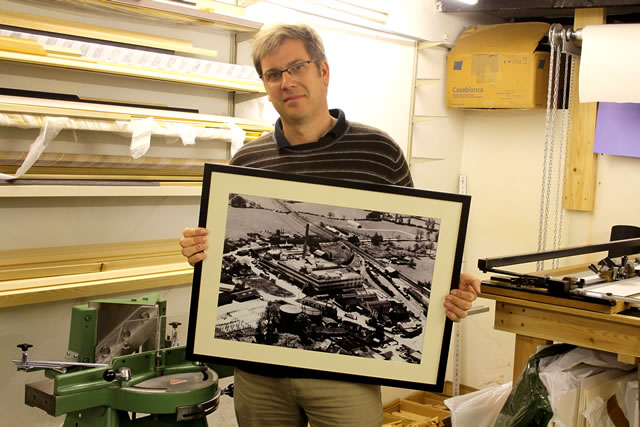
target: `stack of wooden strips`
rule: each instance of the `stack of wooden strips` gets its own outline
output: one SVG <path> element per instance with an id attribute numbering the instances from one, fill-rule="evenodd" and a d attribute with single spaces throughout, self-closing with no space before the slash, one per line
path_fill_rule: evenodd
<path id="1" fill-rule="evenodd" d="M 63 116 L 71 118 L 67 121 L 66 129 L 118 132 L 131 134 L 136 121 L 149 117 L 154 117 L 153 135 L 181 138 L 185 129 L 196 139 L 231 142 L 231 131 L 228 123 L 232 122 L 246 132 L 244 141 L 250 141 L 273 129 L 269 123 L 262 121 L 148 108 L 118 106 L 102 104 L 0 95 L 0 126 L 27 128 L 40 128 L 44 123 L 44 116 Z M 24 178 L 39 179 L 101 179 L 124 180 L 180 181 L 201 180 L 204 162 L 227 163 L 229 158 L 184 159 L 149 157 L 134 159 L 126 156 L 73 154 L 48 152 L 42 154 Z M 0 155 L 0 172 L 12 174 L 25 158 L 27 152 L 3 151 Z"/>
<path id="2" fill-rule="evenodd" d="M 233 123 L 247 132 L 249 139 L 254 139 L 263 133 L 273 130 L 273 126 L 269 123 L 264 121 L 221 116 L 137 107 L 132 107 L 92 103 L 56 100 L 4 95 L 0 95 L 0 112 L 72 117 L 89 119 L 125 121 L 129 122 L 153 116 L 155 123 L 159 126 L 165 125 L 166 130 L 164 133 L 159 127 L 158 134 L 172 136 L 171 129 L 166 127 L 179 124 L 204 129 L 210 128 L 217 129 L 229 129 L 228 123 Z M 72 126 L 86 127 L 90 130 L 109 130 L 117 132 L 130 131 L 124 124 L 118 124 L 98 123 L 101 127 L 96 129 L 76 121 L 71 123 Z M 39 121 L 30 122 L 27 118 L 15 117 L 13 123 L 9 117 L 3 119 L 3 125 L 21 127 L 38 127 Z M 206 133 L 202 133 L 204 137 L 207 137 Z"/>
<path id="3" fill-rule="evenodd" d="M 403 399 L 397 399 L 383 406 L 383 427 L 443 427 L 451 425 L 450 412 L 443 402 L 448 397 L 440 394 L 419 391 L 414 393 Z"/>
<path id="4" fill-rule="evenodd" d="M 135 67 L 139 69 L 146 68 L 192 75 L 200 75 L 240 82 L 247 80 L 247 84 L 253 83 L 254 86 L 261 87 L 261 82 L 254 68 L 249 66 L 219 62 L 191 57 L 144 50 L 69 39 L 65 37 L 56 37 L 12 30 L 0 29 L 0 46 L 2 50 L 63 58 L 74 57 L 78 60 L 101 62 L 109 64 Z"/>
<path id="5" fill-rule="evenodd" d="M 184 56 L 215 56 L 218 52 L 194 47 L 187 41 L 81 23 L 7 11 L 0 11 L 2 24 L 27 31 L 3 30 L 0 35 L 0 60 L 102 73 L 212 87 L 233 91 L 264 94 L 265 90 L 255 71 L 250 67 L 216 62 Z M 29 31 L 45 31 L 48 35 L 34 35 Z M 135 49 L 135 47 L 154 48 L 157 52 Z M 69 40 L 68 35 L 82 40 Z M 61 35 L 54 38 L 51 33 Z M 112 46 L 108 44 L 116 43 L 120 46 Z M 109 42 L 103 45 L 100 41 Z"/>
<path id="6" fill-rule="evenodd" d="M 189 284 L 192 280 L 193 268 L 187 263 L 182 255 L 177 239 L 70 246 L 0 251 L 0 307 L 6 307 L 124 292 Z"/>
<path id="7" fill-rule="evenodd" d="M 145 156 L 135 160 L 129 156 L 59 153 L 43 153 L 30 169 L 27 175 L 22 179 L 49 179 L 94 180 L 107 179 L 117 181 L 125 180 L 140 181 L 201 181 L 205 163 L 228 163 L 228 160 L 204 159 L 189 159 Z M 27 153 L 16 151 L 0 151 L 0 173 L 10 173 L 24 162 Z"/>

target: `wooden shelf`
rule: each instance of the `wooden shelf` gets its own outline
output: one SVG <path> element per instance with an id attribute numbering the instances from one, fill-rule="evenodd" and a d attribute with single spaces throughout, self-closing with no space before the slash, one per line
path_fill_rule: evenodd
<path id="1" fill-rule="evenodd" d="M 143 33 L 122 30 L 110 27 L 85 24 L 73 21 L 49 18 L 43 16 L 0 10 L 0 20 L 6 26 L 29 30 L 34 30 L 50 34 L 79 37 L 82 39 L 113 42 L 133 46 L 143 46 L 170 52 L 175 52 L 185 54 L 200 55 L 210 57 L 217 57 L 217 52 L 213 50 L 197 48 L 192 46 L 191 42 L 184 40 L 166 37 L 161 37 Z M 16 51 L 34 53 L 25 50 Z M 28 40 L 36 45 L 37 42 Z M 67 53 L 63 49 L 60 53 Z"/>
<path id="2" fill-rule="evenodd" d="M 228 129 L 230 127 L 226 123 L 230 121 L 253 136 L 273 130 L 273 126 L 266 121 L 196 113 L 189 113 L 141 107 L 117 106 L 105 104 L 84 103 L 75 101 L 67 101 L 0 95 L 0 111 L 5 112 L 45 115 L 60 115 L 70 117 L 111 120 L 130 120 L 138 118 L 154 117 L 155 120 L 173 123 L 181 123 L 194 126 Z"/>
<path id="3" fill-rule="evenodd" d="M 35 65 L 94 72 L 169 82 L 209 87 L 231 91 L 267 94 L 261 82 L 256 81 L 213 77 L 140 67 L 127 66 L 110 63 L 69 58 L 52 57 L 4 51 L 0 51 L 0 60 L 5 61 L 24 63 Z"/>
<path id="4" fill-rule="evenodd" d="M 426 121 L 439 119 L 446 118 L 446 116 L 436 116 L 418 115 L 414 115 L 413 118 L 413 122 L 414 124 Z"/>
<path id="5" fill-rule="evenodd" d="M 437 82 L 441 80 L 440 78 L 417 78 L 415 87 L 419 87 L 437 83 Z"/>
<path id="6" fill-rule="evenodd" d="M 201 10 L 194 7 L 176 5 L 149 0 L 84 0 L 80 1 L 74 0 L 39 0 L 40 3 L 49 5 L 56 3 L 69 5 L 75 8 L 85 7 L 93 9 L 97 7 L 105 11 L 117 12 L 136 15 L 138 17 L 152 19 L 162 18 L 175 21 L 214 26 L 224 30 L 243 32 L 256 32 L 262 27 L 263 23 L 236 16 Z"/>
<path id="7" fill-rule="evenodd" d="M 433 47 L 440 46 L 446 47 L 449 48 L 453 46 L 443 41 L 422 41 L 418 43 L 417 49 L 420 50 L 428 49 Z"/>
<path id="8" fill-rule="evenodd" d="M 121 5 L 126 7 L 132 11 L 136 11 L 144 16 L 150 10 L 170 17 L 175 16 L 181 17 L 199 22 L 213 25 L 227 30 L 249 32 L 257 32 L 263 25 L 262 23 L 238 17 L 212 12 L 205 11 L 197 9 L 157 2 L 150 0 L 113 0 L 107 1 L 91 0 L 90 3 L 113 4 L 114 6 Z"/>
<path id="9" fill-rule="evenodd" d="M 23 198 L 54 197 L 151 197 L 178 196 L 201 197 L 202 187 L 198 182 L 193 185 L 170 185 L 148 186 L 119 186 L 115 185 L 111 186 L 99 185 L 0 185 L 0 198 Z"/>

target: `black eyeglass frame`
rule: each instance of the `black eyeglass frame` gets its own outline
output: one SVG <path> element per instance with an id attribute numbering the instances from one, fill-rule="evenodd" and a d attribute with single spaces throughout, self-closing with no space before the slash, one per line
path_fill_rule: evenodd
<path id="1" fill-rule="evenodd" d="M 293 75 L 290 70 L 295 67 L 305 64 L 305 65 L 320 61 L 323 59 L 312 59 L 308 60 L 297 62 L 284 69 L 280 70 L 271 70 L 266 73 L 264 73 L 259 76 L 263 81 L 264 83 L 269 84 L 269 79 L 265 80 L 265 74 L 276 74 L 277 76 L 276 82 L 277 81 L 281 80 L 282 76 L 286 71 L 289 75 Z M 276 78 L 275 76 L 272 78 Z"/>

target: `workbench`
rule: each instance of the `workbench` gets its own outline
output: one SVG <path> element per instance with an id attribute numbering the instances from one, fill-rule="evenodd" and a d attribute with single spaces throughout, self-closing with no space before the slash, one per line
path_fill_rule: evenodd
<path id="1" fill-rule="evenodd" d="M 628 310 L 628 306 L 619 302 L 613 306 L 571 299 L 507 288 L 491 281 L 483 281 L 480 297 L 496 300 L 494 325 L 494 329 L 516 334 L 513 368 L 513 381 L 515 382 L 525 367 L 531 355 L 537 352 L 537 346 L 559 342 L 615 353 L 621 362 L 637 365 L 640 381 L 640 313 L 636 310 Z"/>
<path id="2" fill-rule="evenodd" d="M 628 314 L 623 303 L 618 303 L 613 306 L 505 288 L 498 285 L 493 286 L 491 281 L 483 282 L 481 297 L 496 300 L 494 328 L 502 331 L 516 333 L 516 339 L 513 372 L 514 381 L 526 365 L 529 358 L 536 350 L 539 345 L 559 342 L 616 353 L 620 362 L 636 364 L 640 361 L 640 317 Z"/>

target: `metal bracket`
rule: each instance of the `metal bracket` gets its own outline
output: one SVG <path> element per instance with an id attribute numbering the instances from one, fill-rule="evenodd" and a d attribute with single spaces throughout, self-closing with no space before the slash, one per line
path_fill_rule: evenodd
<path id="1" fill-rule="evenodd" d="M 469 316 L 478 314 L 490 311 L 490 308 L 487 306 L 476 306 L 478 307 L 473 307 L 468 310 L 467 311 L 467 315 Z"/>
<path id="2" fill-rule="evenodd" d="M 579 57 L 581 54 L 581 48 L 576 46 L 573 42 L 573 40 L 582 40 L 582 34 L 581 30 L 574 30 L 570 28 L 565 28 L 560 24 L 551 24 L 548 37 L 552 48 L 559 45 L 562 53 L 568 54 Z"/>
<path id="3" fill-rule="evenodd" d="M 214 412 L 218 407 L 221 395 L 221 391 L 218 389 L 214 397 L 210 400 L 193 405 L 180 406 L 176 408 L 176 418 L 177 422 L 201 419 Z"/>

